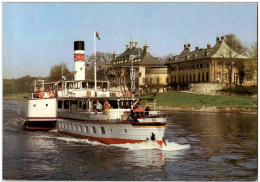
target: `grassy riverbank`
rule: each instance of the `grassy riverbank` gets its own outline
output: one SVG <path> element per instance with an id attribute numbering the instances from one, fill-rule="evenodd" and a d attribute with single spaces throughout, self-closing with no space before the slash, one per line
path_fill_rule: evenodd
<path id="1" fill-rule="evenodd" d="M 3 97 L 3 99 L 8 100 L 26 100 L 28 99 L 24 97 L 28 97 L 29 93 L 25 93 L 27 92 L 23 93 L 18 93 L 12 94 L 8 94 Z"/>
<path id="2" fill-rule="evenodd" d="M 163 93 L 159 93 L 155 96 L 151 94 L 142 97 L 145 98 L 151 98 L 156 99 L 156 101 L 158 108 L 170 110 L 170 109 L 181 110 L 199 110 L 203 111 L 218 110 L 240 111 L 251 112 L 255 112 L 257 109 L 257 98 L 254 98 L 250 96 L 243 96 L 245 95 L 237 96 L 215 96 L 198 94 L 186 93 L 175 91 L 170 91 Z M 142 101 L 142 104 L 145 104 L 145 101 Z"/>

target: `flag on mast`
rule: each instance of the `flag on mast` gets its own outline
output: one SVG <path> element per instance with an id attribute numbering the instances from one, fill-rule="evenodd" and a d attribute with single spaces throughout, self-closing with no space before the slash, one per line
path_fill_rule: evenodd
<path id="1" fill-rule="evenodd" d="M 96 36 L 98 39 L 99 41 L 100 39 L 99 34 L 96 30 Z"/>

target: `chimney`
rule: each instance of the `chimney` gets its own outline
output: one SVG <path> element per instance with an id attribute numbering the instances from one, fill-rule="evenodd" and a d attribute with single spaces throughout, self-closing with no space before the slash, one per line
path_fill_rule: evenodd
<path id="1" fill-rule="evenodd" d="M 188 43 L 188 49 L 191 50 L 191 45 L 192 44 Z"/>
<path id="2" fill-rule="evenodd" d="M 188 49 L 187 48 L 187 45 L 185 41 L 184 46 L 184 50 Z"/>
<path id="3" fill-rule="evenodd" d="M 221 42 L 224 41 L 224 34 L 222 34 L 221 37 Z"/>
<path id="4" fill-rule="evenodd" d="M 195 51 L 198 51 L 199 50 L 199 46 L 197 45 L 196 44 Z"/>
<path id="5" fill-rule="evenodd" d="M 211 44 L 209 42 L 207 45 L 207 48 L 210 48 L 211 46 Z"/>
<path id="6" fill-rule="evenodd" d="M 134 42 L 133 41 L 131 37 L 130 44 L 130 49 L 134 48 L 133 47 Z"/>
<path id="7" fill-rule="evenodd" d="M 218 35 L 216 38 L 216 43 L 217 45 L 220 41 L 220 39 Z"/>
<path id="8" fill-rule="evenodd" d="M 126 50 L 130 47 L 128 46 L 130 45 L 126 44 Z"/>
<path id="9" fill-rule="evenodd" d="M 136 39 L 135 44 L 135 48 L 138 48 L 138 41 Z"/>
<path id="10" fill-rule="evenodd" d="M 75 72 L 74 76 L 74 80 L 85 80 L 85 56 L 84 45 L 84 41 L 75 41 L 74 44 L 74 74 Z"/>
<path id="11" fill-rule="evenodd" d="M 147 43 L 146 42 L 143 48 L 143 49 L 145 53 L 149 52 L 149 47 Z"/>
<path id="12" fill-rule="evenodd" d="M 115 52 L 113 52 L 113 60 L 116 60 L 117 56 L 117 53 Z"/>

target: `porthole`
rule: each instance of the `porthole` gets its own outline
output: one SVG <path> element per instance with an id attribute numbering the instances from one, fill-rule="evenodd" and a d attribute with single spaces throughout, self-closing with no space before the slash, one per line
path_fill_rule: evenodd
<path id="1" fill-rule="evenodd" d="M 49 104 L 46 104 L 46 108 L 48 105 Z"/>

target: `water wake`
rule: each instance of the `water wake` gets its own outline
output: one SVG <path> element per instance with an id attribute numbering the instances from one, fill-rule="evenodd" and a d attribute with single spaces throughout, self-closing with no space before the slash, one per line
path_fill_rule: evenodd
<path id="1" fill-rule="evenodd" d="M 157 142 L 152 141 L 148 140 L 150 141 L 140 143 L 130 144 L 115 144 L 111 145 L 114 146 L 126 148 L 132 150 L 137 150 L 152 149 L 156 149 L 166 151 L 173 151 L 186 149 L 190 148 L 190 145 L 182 145 L 172 142 L 170 142 L 166 140 L 166 147 L 164 143 L 161 147 Z"/>
<path id="2" fill-rule="evenodd" d="M 166 147 L 164 143 L 161 147 L 157 142 L 151 141 L 150 140 L 146 142 L 130 144 L 131 143 L 123 144 L 113 144 L 109 145 L 101 143 L 101 142 L 84 139 L 75 138 L 64 136 L 48 136 L 45 135 L 41 136 L 37 136 L 35 137 L 43 138 L 60 140 L 68 142 L 73 142 L 86 144 L 97 145 L 108 146 L 112 146 L 124 148 L 131 150 L 136 150 L 155 149 L 165 151 L 174 151 L 186 149 L 190 148 L 190 145 L 186 144 L 187 145 L 181 145 L 174 142 L 170 142 L 166 140 Z M 53 130 L 52 132 L 58 132 L 54 130 Z"/>

